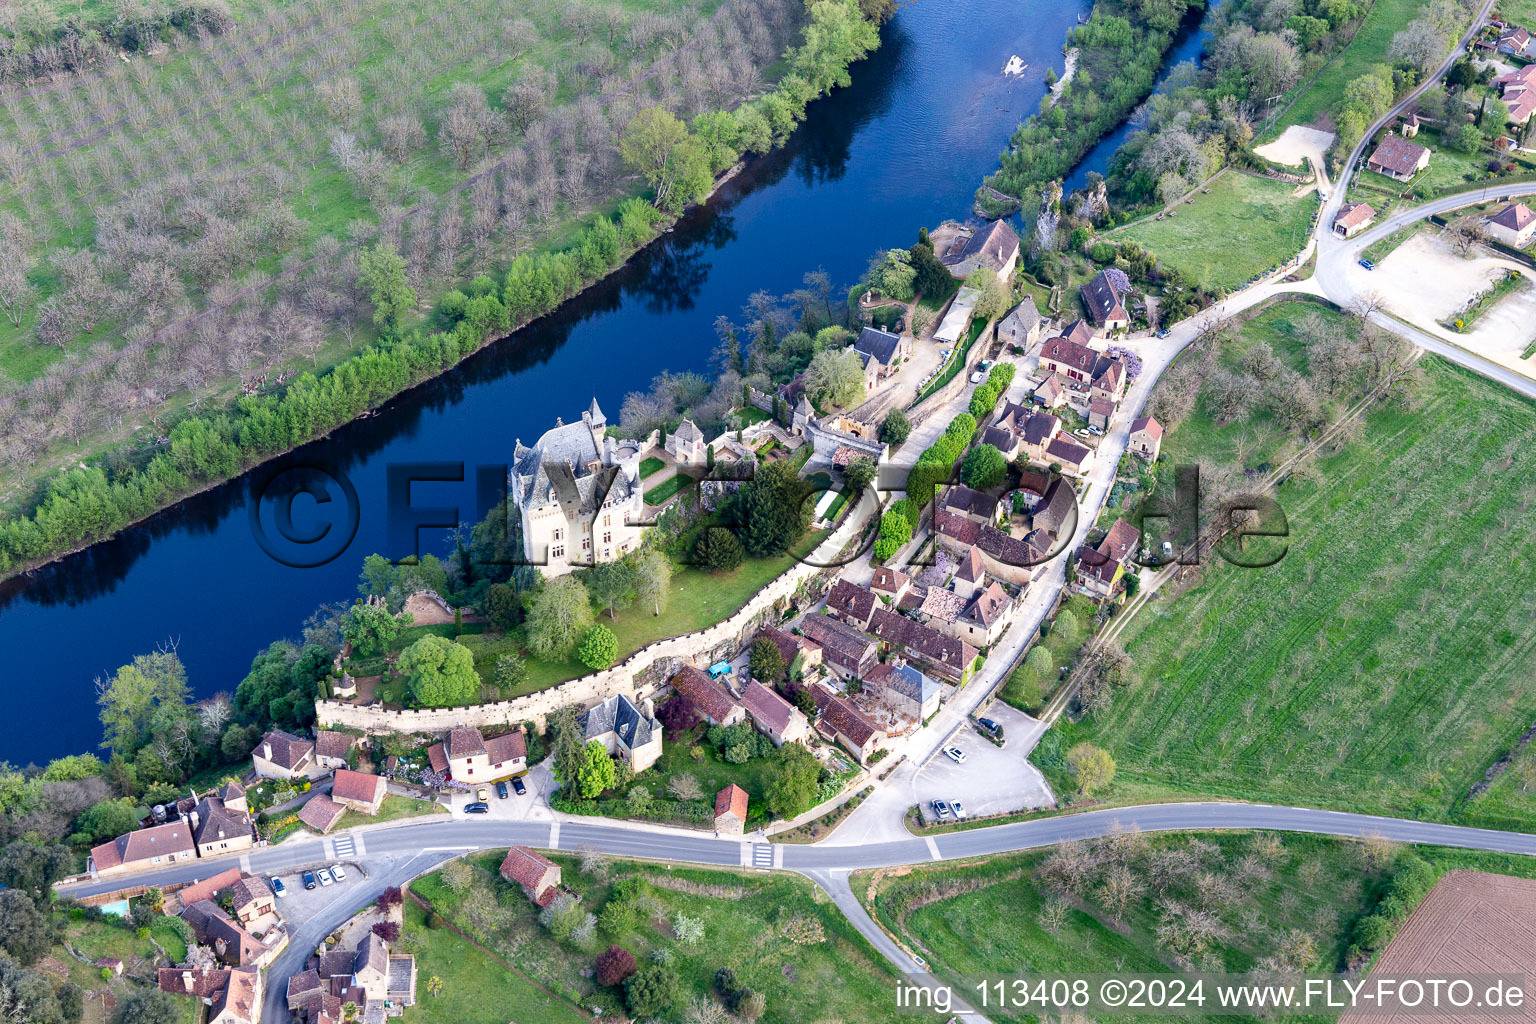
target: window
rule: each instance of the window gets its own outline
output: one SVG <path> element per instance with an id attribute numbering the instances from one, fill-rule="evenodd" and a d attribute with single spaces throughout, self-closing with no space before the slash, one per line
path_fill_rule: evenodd
<path id="1" fill-rule="evenodd" d="M 551 549 L 550 557 L 555 558 L 564 558 L 564 550 L 563 546 L 558 546 Z"/>
<path id="2" fill-rule="evenodd" d="M 591 549 L 591 537 L 584 537 L 582 543 L 582 547 L 585 552 Z"/>
<path id="3" fill-rule="evenodd" d="M 603 526 L 607 527 L 611 525 L 611 515 L 605 515 L 603 519 Z"/>
<path id="4" fill-rule="evenodd" d="M 557 528 L 552 531 L 552 540 L 559 541 L 563 539 L 563 529 Z"/>
<path id="5" fill-rule="evenodd" d="M 606 545 L 611 544 L 611 532 L 605 531 L 603 535 L 603 543 Z"/>

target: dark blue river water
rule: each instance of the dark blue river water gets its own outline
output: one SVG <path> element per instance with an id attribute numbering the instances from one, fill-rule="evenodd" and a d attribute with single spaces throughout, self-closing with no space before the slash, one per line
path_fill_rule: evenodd
<path id="1" fill-rule="evenodd" d="M 356 486 L 361 514 L 357 535 L 338 559 L 314 569 L 278 565 L 254 541 L 247 513 L 254 482 L 242 479 L 183 503 L 107 543 L 0 587 L 0 688 L 11 716 L 0 758 L 20 764 L 96 747 L 100 736 L 92 680 L 157 644 L 175 639 L 198 696 L 234 690 L 255 653 L 277 637 L 296 635 L 304 618 L 322 602 L 351 598 L 363 556 L 384 548 L 383 498 L 387 465 L 437 460 L 494 465 L 509 461 L 515 437 L 531 442 L 558 417 L 577 418 L 595 396 L 615 422 L 623 397 L 662 370 L 704 370 L 715 339 L 710 324 L 719 313 L 736 315 L 752 291 L 785 292 L 799 286 L 803 273 L 824 267 L 838 285 L 852 285 L 876 249 L 912 243 L 919 226 L 967 215 L 975 188 L 1020 118 L 1036 109 L 1049 63 L 1061 70 L 1061 40 L 1090 0 L 920 0 L 900 10 L 876 55 L 853 69 L 853 85 L 816 104 L 786 150 L 761 159 L 624 270 L 553 315 L 494 344 L 456 369 L 291 458 L 336 467 Z M 465 521 L 473 517 L 474 487 L 469 483 L 416 485 L 415 506 L 459 504 Z M 1006 80 L 999 72 L 1013 53 L 1030 65 L 1024 77 Z"/>

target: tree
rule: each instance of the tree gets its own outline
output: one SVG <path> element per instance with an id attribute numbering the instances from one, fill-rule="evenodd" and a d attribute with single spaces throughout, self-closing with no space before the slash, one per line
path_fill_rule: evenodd
<path id="1" fill-rule="evenodd" d="M 1085 796 L 1106 788 L 1113 780 L 1116 767 L 1115 761 L 1108 752 L 1087 742 L 1079 742 L 1069 749 L 1065 756 L 1066 763 L 1078 785 L 1079 792 Z"/>
<path id="2" fill-rule="evenodd" d="M 519 652 L 509 651 L 498 656 L 496 661 L 493 678 L 496 686 L 504 691 L 515 688 L 527 678 L 528 670 L 526 662 Z"/>
<path id="3" fill-rule="evenodd" d="M 844 478 L 855 494 L 861 493 L 875 478 L 877 469 L 875 461 L 867 456 L 861 456 L 854 459 L 844 470 Z"/>
<path id="4" fill-rule="evenodd" d="M 896 447 L 906 442 L 911 432 L 911 424 L 904 411 L 899 408 L 893 408 L 886 416 L 880 428 L 880 440 Z"/>
<path id="5" fill-rule="evenodd" d="M 381 604 L 357 603 L 350 608 L 342 625 L 342 637 L 352 645 L 354 654 L 364 658 L 385 653 L 398 639 L 403 629 L 414 621 L 410 613 L 403 613 L 398 617 Z"/>
<path id="6" fill-rule="evenodd" d="M 876 541 L 872 552 L 876 558 L 883 560 L 891 558 L 906 544 L 910 541 L 913 533 L 911 521 L 902 508 L 897 508 L 894 504 L 882 516 Z"/>
<path id="7" fill-rule="evenodd" d="M 752 557 L 765 557 L 786 552 L 804 533 L 809 526 L 812 509 L 806 499 L 811 491 L 809 485 L 799 479 L 795 466 L 787 461 L 772 462 L 758 470 L 754 478 L 743 486 L 738 493 L 739 518 L 745 522 L 744 548 Z"/>
<path id="8" fill-rule="evenodd" d="M 596 964 L 596 980 L 600 985 L 609 986 L 620 985 L 636 972 L 637 968 L 634 956 L 626 949 L 614 943 L 598 958 Z"/>
<path id="9" fill-rule="evenodd" d="M 658 964 L 647 964 L 625 982 L 625 1003 L 630 1016 L 636 1019 L 661 1016 L 671 1007 L 677 997 L 678 979 L 674 969 Z"/>
<path id="10" fill-rule="evenodd" d="M 628 603 L 635 586 L 635 574 L 633 564 L 627 560 L 597 563 L 583 573 L 583 581 L 592 599 L 599 607 L 607 609 L 611 619 L 616 618 L 616 607 Z"/>
<path id="11" fill-rule="evenodd" d="M 406 275 L 406 262 L 391 245 L 382 242 L 358 253 L 360 287 L 366 290 L 375 309 L 373 322 L 388 333 L 398 331 L 401 319 L 416 306 L 417 296 Z"/>
<path id="12" fill-rule="evenodd" d="M 696 561 L 712 572 L 729 572 L 740 566 L 744 558 L 744 547 L 734 532 L 726 528 L 717 526 L 707 528 L 701 532 L 695 544 L 694 555 Z"/>
<path id="13" fill-rule="evenodd" d="M 602 624 L 598 624 L 588 631 L 578 646 L 578 657 L 584 665 L 596 671 L 608 668 L 617 660 L 619 649 L 618 638 L 611 628 Z"/>
<path id="14" fill-rule="evenodd" d="M 581 762 L 576 772 L 576 781 L 582 799 L 593 799 L 602 792 L 614 786 L 617 778 L 613 761 L 602 743 L 595 740 L 588 743 L 583 750 Z"/>
<path id="15" fill-rule="evenodd" d="M 486 617 L 492 625 L 504 630 L 510 629 L 518 623 L 522 614 L 521 602 L 512 587 L 503 583 L 495 583 L 487 590 L 481 604 Z"/>
<path id="16" fill-rule="evenodd" d="M 120 1002 L 115 1024 L 175 1024 L 182 1019 L 181 1006 L 176 1003 L 171 995 L 159 989 L 135 989 Z"/>
<path id="17" fill-rule="evenodd" d="M 911 265 L 911 252 L 901 249 L 891 249 L 877 254 L 870 264 L 867 276 L 871 288 L 889 297 L 904 301 L 913 299 L 916 276 L 916 269 Z"/>
<path id="18" fill-rule="evenodd" d="M 67 846 L 59 845 L 42 846 L 27 842 L 13 842 L 0 848 L 0 884 L 39 897 L 56 881 L 70 873 L 74 855 Z"/>
<path id="19" fill-rule="evenodd" d="M 653 615 L 659 616 L 666 605 L 668 589 L 672 576 L 672 565 L 670 560 L 663 552 L 652 550 L 641 554 L 636 564 L 636 593 L 638 598 L 653 609 Z"/>
<path id="20" fill-rule="evenodd" d="M 1006 457 L 994 446 L 987 444 L 982 444 L 973 449 L 967 456 L 962 465 L 962 480 L 968 486 L 978 490 L 988 490 L 1001 484 L 1007 478 L 1008 466 Z"/>
<path id="21" fill-rule="evenodd" d="M 1006 312 L 1010 304 L 1011 296 L 1008 289 L 1000 280 L 995 272 L 988 268 L 982 267 L 971 273 L 965 280 L 966 286 L 975 289 L 978 294 L 972 315 L 984 321 L 995 320 Z"/>
<path id="22" fill-rule="evenodd" d="M 116 752 L 131 753 L 147 740 L 151 719 L 162 706 L 184 711 L 189 690 L 184 668 L 174 650 L 170 649 L 135 657 L 131 663 L 122 667 L 109 679 L 96 678 L 96 686 L 105 738 L 101 746 Z"/>
<path id="23" fill-rule="evenodd" d="M 479 694 L 480 679 L 475 670 L 472 651 L 462 645 L 440 636 L 426 635 L 414 642 L 402 652 L 396 667 L 406 677 L 407 687 L 417 702 L 426 707 L 455 707 L 473 703 Z"/>
<path id="24" fill-rule="evenodd" d="M 1452 147 L 1461 152 L 1472 154 L 1478 153 L 1482 149 L 1484 142 L 1484 137 L 1482 132 L 1475 124 L 1467 123 L 1454 132 L 1450 139 Z"/>
<path id="25" fill-rule="evenodd" d="M 40 912 L 31 897 L 22 892 L 14 890 L 0 890 L 0 947 L 16 962 L 28 966 L 37 962 L 52 946 L 53 936 L 47 916 Z"/>
<path id="26" fill-rule="evenodd" d="M 866 393 L 866 378 L 858 353 L 851 347 L 817 352 L 804 372 L 804 381 L 807 393 L 815 404 L 823 408 L 830 407 L 845 408 L 860 402 Z"/>
<path id="27" fill-rule="evenodd" d="M 533 597 L 526 625 L 526 634 L 529 647 L 538 657 L 555 658 L 567 654 L 595 623 L 589 595 L 585 587 L 574 576 L 566 575 L 547 581 Z"/>
<path id="28" fill-rule="evenodd" d="M 770 637 L 762 637 L 755 641 L 750 650 L 749 659 L 750 669 L 753 677 L 765 683 L 772 684 L 783 678 L 789 667 L 779 646 Z"/>
<path id="29" fill-rule="evenodd" d="M 426 986 L 429 993 L 435 998 L 441 995 L 444 983 L 438 975 L 432 975 L 427 979 Z"/>
<path id="30" fill-rule="evenodd" d="M 626 164 L 643 175 L 655 194 L 656 207 L 676 213 L 700 194 L 708 190 L 711 182 L 709 153 L 698 140 L 689 135 L 687 127 L 671 112 L 661 107 L 651 107 L 637 113 L 624 129 L 620 144 L 620 153 Z"/>
<path id="31" fill-rule="evenodd" d="M 137 821 L 132 805 L 127 800 L 111 800 L 96 804 L 80 815 L 76 822 L 76 832 L 70 841 L 82 845 L 94 845 L 104 840 L 128 833 L 136 827 Z"/>
<path id="32" fill-rule="evenodd" d="M 764 790 L 769 809 L 777 817 L 788 819 L 809 808 L 817 796 L 821 767 L 815 756 L 798 743 L 787 743 L 777 749 L 774 762 L 767 771 Z"/>

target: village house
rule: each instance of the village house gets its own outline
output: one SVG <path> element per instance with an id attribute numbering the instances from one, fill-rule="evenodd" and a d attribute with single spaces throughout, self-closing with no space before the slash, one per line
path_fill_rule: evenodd
<path id="1" fill-rule="evenodd" d="M 584 717 L 584 735 L 587 742 L 596 741 L 602 743 L 612 757 L 625 759 L 635 773 L 641 772 L 655 764 L 662 752 L 662 726 L 655 716 L 652 700 L 646 698 L 638 708 L 625 694 L 615 694 L 589 709 Z"/>
<path id="2" fill-rule="evenodd" d="M 1500 54 L 1515 56 L 1528 59 L 1536 58 L 1536 45 L 1530 32 L 1522 27 L 1510 26 L 1502 31 L 1495 46 L 1495 51 Z"/>
<path id="3" fill-rule="evenodd" d="M 1125 519 L 1117 520 L 1105 536 L 1095 548 L 1084 547 L 1079 551 L 1077 568 L 1079 589 L 1092 596 L 1101 600 L 1110 598 L 1127 568 L 1140 540 L 1140 532 Z"/>
<path id="4" fill-rule="evenodd" d="M 883 609 L 877 611 L 871 621 L 870 632 L 909 659 L 928 665 L 939 677 L 961 685 L 969 679 L 977 657 L 977 650 L 965 642 L 913 621 L 898 613 Z"/>
<path id="5" fill-rule="evenodd" d="M 1045 446 L 1059 434 L 1061 421 L 1054 415 L 1044 412 L 1026 410 L 1022 407 L 1010 406 L 1011 417 L 1017 425 L 1018 444 L 1016 457 L 1039 461 L 1043 455 Z"/>
<path id="6" fill-rule="evenodd" d="M 91 851 L 88 864 L 92 875 L 111 875 L 153 866 L 166 865 L 192 860 L 197 857 L 197 849 L 188 822 L 176 821 L 170 823 L 137 830 L 95 847 Z"/>
<path id="7" fill-rule="evenodd" d="M 882 746 L 887 734 L 870 718 L 824 683 L 817 683 L 810 688 L 818 712 L 817 729 L 825 738 L 842 746 L 862 764 Z"/>
<path id="8" fill-rule="evenodd" d="M 263 778 L 280 779 L 295 779 L 318 775 L 321 771 L 314 758 L 314 742 L 280 730 L 275 730 L 265 734 L 252 753 L 252 764 L 256 775 Z"/>
<path id="9" fill-rule="evenodd" d="M 519 728 L 503 735 L 485 739 L 479 730 L 471 727 L 461 727 L 449 731 L 443 742 L 429 747 L 428 756 L 433 770 L 456 781 L 475 784 L 508 778 L 526 771 L 527 746 L 525 734 Z"/>
<path id="10" fill-rule="evenodd" d="M 358 738 L 348 733 L 324 730 L 318 730 L 314 739 L 315 750 L 315 758 L 320 767 L 330 770 L 347 767 L 349 756 Z"/>
<path id="11" fill-rule="evenodd" d="M 1405 138 L 1415 138 L 1420 130 L 1422 123 L 1417 113 L 1411 111 L 1402 116 L 1399 132 Z"/>
<path id="12" fill-rule="evenodd" d="M 1109 399 L 1096 397 L 1089 401 L 1087 409 L 1087 419 L 1090 426 L 1100 430 L 1107 430 L 1115 410 L 1115 403 Z"/>
<path id="13" fill-rule="evenodd" d="M 714 808 L 714 827 L 721 835 L 740 835 L 744 833 L 748 812 L 749 797 L 745 790 L 732 782 L 717 793 Z"/>
<path id="14" fill-rule="evenodd" d="M 269 947 L 234 919 L 212 900 L 202 900 L 184 907 L 180 916 L 188 925 L 197 943 L 210 947 L 221 962 L 233 966 L 252 966 L 263 967 L 275 957 L 280 947 L 276 945 Z"/>
<path id="15" fill-rule="evenodd" d="M 205 1024 L 259 1024 L 262 1012 L 262 980 L 260 970 L 252 967 L 220 968 L 162 967 L 157 970 L 157 985 L 160 990 L 174 995 L 191 996 L 201 1001 L 209 1010 L 203 1017 Z"/>
<path id="16" fill-rule="evenodd" d="M 378 815 L 387 792 L 387 782 L 382 776 L 339 768 L 335 773 L 330 794 L 332 799 L 351 809 L 370 815 Z"/>
<path id="17" fill-rule="evenodd" d="M 880 601 L 874 593 L 843 578 L 838 578 L 828 593 L 826 599 L 826 607 L 830 613 L 842 621 L 863 630 L 867 628 L 870 618 Z"/>
<path id="18" fill-rule="evenodd" d="M 821 646 L 824 665 L 843 678 L 862 678 L 876 661 L 877 643 L 866 634 L 828 615 L 806 615 L 801 622 L 801 628 L 805 636 Z"/>
<path id="19" fill-rule="evenodd" d="M 954 635 L 977 647 L 988 647 L 998 639 L 1010 622 L 1015 603 L 996 581 L 990 581 L 972 596 L 955 625 Z"/>
<path id="20" fill-rule="evenodd" d="M 1069 435 L 1064 434 L 1054 439 L 1046 446 L 1042 461 L 1051 464 L 1060 465 L 1065 472 L 1078 476 L 1085 476 L 1091 469 L 1094 458 L 1094 451 L 1082 445 Z"/>
<path id="21" fill-rule="evenodd" d="M 621 558 L 638 545 L 644 530 L 643 502 L 639 476 L 640 441 L 618 441 L 606 435 L 607 420 L 594 399 L 581 421 L 567 425 L 559 421 L 530 448 L 516 440 L 508 485 L 521 520 L 525 558 L 548 576 L 562 575 L 576 566 Z"/>
<path id="22" fill-rule="evenodd" d="M 1010 462 L 1016 458 L 1018 453 L 1019 439 L 1016 433 L 999 424 L 995 423 L 983 431 L 980 439 L 981 443 L 995 448 Z"/>
<path id="23" fill-rule="evenodd" d="M 668 681 L 674 691 L 690 705 L 699 718 L 711 725 L 732 726 L 746 718 L 745 708 L 720 684 L 703 671 L 693 666 L 684 666 Z"/>
<path id="24" fill-rule="evenodd" d="M 1500 90 L 1501 97 L 1509 107 L 1510 115 L 1510 123 L 1524 125 L 1536 110 L 1536 63 L 1519 68 L 1515 71 L 1495 77 L 1491 83 Z"/>
<path id="25" fill-rule="evenodd" d="M 514 846 L 509 849 L 500 866 L 499 873 L 508 881 L 520 886 L 530 901 L 539 906 L 547 906 L 557 894 L 561 881 L 561 870 L 559 866 L 538 852 L 526 847 Z"/>
<path id="26" fill-rule="evenodd" d="M 1130 279 L 1124 271 L 1111 267 L 1100 271 L 1094 278 L 1080 289 L 1086 307 L 1093 323 L 1104 333 L 1126 330 L 1130 324 L 1130 317 L 1126 307 L 1131 291 Z"/>
<path id="27" fill-rule="evenodd" d="M 1034 389 L 1029 400 L 1047 410 L 1056 409 L 1068 403 L 1068 395 L 1062 377 L 1051 371 Z"/>
<path id="28" fill-rule="evenodd" d="M 973 489 L 963 484 L 955 484 L 945 489 L 940 499 L 939 508 L 965 516 L 979 523 L 994 522 L 997 512 L 997 499 L 987 494 Z"/>
<path id="29" fill-rule="evenodd" d="M 237 880 L 229 886 L 232 913 L 242 927 L 262 931 L 276 919 L 276 896 L 264 877 L 242 872 Z"/>
<path id="30" fill-rule="evenodd" d="M 894 712 L 922 723 L 938 711 L 941 699 L 941 685 L 917 669 L 898 658 L 892 662 L 876 665 L 866 682 Z"/>
<path id="31" fill-rule="evenodd" d="M 996 330 L 997 338 L 1001 343 L 1023 349 L 1027 349 L 1040 339 L 1044 331 L 1046 322 L 1038 310 L 1032 296 L 1026 296 L 999 321 Z"/>
<path id="32" fill-rule="evenodd" d="M 1007 220 L 997 220 L 988 223 L 968 235 L 961 232 L 939 257 L 955 278 L 963 280 L 977 269 L 991 269 L 1001 280 L 1008 281 L 1017 265 L 1020 249 L 1018 236 Z"/>
<path id="33" fill-rule="evenodd" d="M 1064 336 L 1047 339 L 1043 344 L 1039 359 L 1039 371 L 1060 376 L 1069 382 L 1074 381 L 1084 385 L 1090 383 L 1099 356 L 1098 352 L 1084 344 L 1071 340 Z"/>
<path id="34" fill-rule="evenodd" d="M 328 833 L 336 826 L 347 811 L 347 807 L 325 794 L 315 794 L 299 809 L 298 816 L 301 822 L 323 835 Z"/>
<path id="35" fill-rule="evenodd" d="M 895 371 L 899 362 L 910 355 L 910 342 L 902 336 L 876 327 L 864 326 L 853 344 L 853 349 L 873 361 L 877 380 L 882 380 Z"/>
<path id="36" fill-rule="evenodd" d="M 870 590 L 875 594 L 891 604 L 898 604 L 912 585 L 912 580 L 909 575 L 887 566 L 878 566 L 870 583 Z"/>
<path id="37" fill-rule="evenodd" d="M 1350 238 L 1366 228 L 1376 216 L 1376 212 L 1370 205 L 1363 203 L 1347 203 L 1341 207 L 1333 222 L 1333 232 L 1341 238 Z"/>
<path id="38" fill-rule="evenodd" d="M 252 817 L 244 810 L 229 808 L 221 797 L 211 793 L 197 800 L 194 793 L 193 798 L 179 803 L 178 811 L 191 828 L 199 857 L 207 857 L 250 849 L 254 845 L 256 830 Z M 245 803 L 242 790 L 239 803 L 242 808 Z"/>
<path id="39" fill-rule="evenodd" d="M 742 705 L 756 728 L 770 739 L 776 747 L 788 742 L 804 742 L 809 732 L 809 724 L 804 714 L 773 690 L 754 679 L 743 690 Z"/>
<path id="40" fill-rule="evenodd" d="M 787 677 L 793 679 L 803 678 L 807 674 L 819 668 L 822 663 L 822 651 L 820 646 L 804 637 L 797 637 L 775 627 L 764 627 L 757 635 L 756 639 L 767 638 L 778 647 L 785 664 Z"/>
<path id="41" fill-rule="evenodd" d="M 175 902 L 167 901 L 167 908 L 176 908 L 174 912 L 180 914 L 180 909 L 199 901 L 213 899 L 220 893 L 231 888 L 244 875 L 239 867 L 231 867 L 208 878 L 192 883 L 174 892 Z"/>
<path id="42" fill-rule="evenodd" d="M 1124 396 L 1129 376 L 1124 363 L 1120 359 L 1107 356 L 1100 356 L 1095 365 L 1089 393 L 1091 399 L 1102 399 L 1117 404 Z"/>
<path id="43" fill-rule="evenodd" d="M 1144 416 L 1133 421 L 1129 437 L 1128 450 L 1149 461 L 1156 461 L 1160 453 L 1160 446 L 1163 435 L 1163 428 L 1157 420 L 1149 416 Z"/>
<path id="44" fill-rule="evenodd" d="M 1431 151 L 1425 147 L 1396 135 L 1388 134 L 1367 159 L 1367 168 L 1398 181 L 1407 181 L 1429 165 Z"/>
<path id="45" fill-rule="evenodd" d="M 1499 242 L 1516 249 L 1523 249 L 1530 243 L 1533 235 L 1536 231 L 1536 214 L 1523 203 L 1516 202 L 1505 206 L 1486 221 L 1488 235 Z"/>

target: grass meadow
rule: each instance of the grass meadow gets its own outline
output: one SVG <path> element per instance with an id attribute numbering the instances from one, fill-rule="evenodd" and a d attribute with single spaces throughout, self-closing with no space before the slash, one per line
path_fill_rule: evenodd
<path id="1" fill-rule="evenodd" d="M 1375 408 L 1358 440 L 1282 485 L 1277 496 L 1289 522 L 1288 552 L 1278 565 L 1246 570 L 1217 562 L 1189 590 L 1154 601 L 1131 621 L 1121 639 L 1135 664 L 1135 678 L 1100 717 L 1067 728 L 1063 744 L 1087 738 L 1113 751 L 1122 779 L 1210 793 L 1526 829 L 1536 820 L 1536 803 L 1499 786 L 1479 801 L 1468 800 L 1469 789 L 1536 718 L 1536 677 L 1529 671 L 1536 640 L 1531 624 L 1536 602 L 1527 571 L 1536 558 L 1536 455 L 1526 441 L 1536 429 L 1536 407 L 1498 385 L 1429 356 L 1414 400 Z M 1197 453 L 1180 426 L 1167 449 L 1177 458 Z"/>
<path id="2" fill-rule="evenodd" d="M 1305 245 L 1316 204 L 1315 196 L 1294 197 L 1294 185 L 1229 170 L 1210 184 L 1210 194 L 1197 194 L 1191 203 L 1179 206 L 1162 220 L 1147 220 L 1115 233 L 1119 238 L 1132 240 L 1152 251 L 1165 263 L 1181 270 L 1194 285 L 1235 290 L 1248 280 L 1295 255 Z"/>

